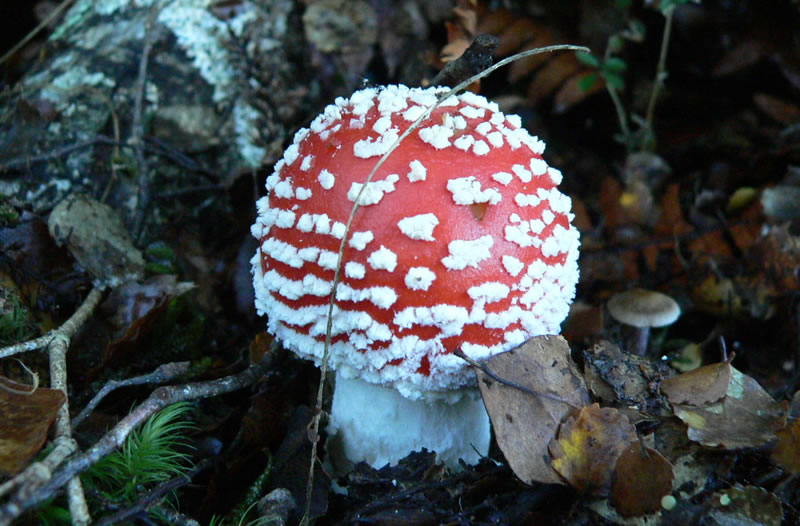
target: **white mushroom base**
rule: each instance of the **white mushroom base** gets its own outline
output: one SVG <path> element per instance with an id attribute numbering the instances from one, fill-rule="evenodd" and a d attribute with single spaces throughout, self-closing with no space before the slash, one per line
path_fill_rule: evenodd
<path id="1" fill-rule="evenodd" d="M 328 450 L 334 469 L 344 471 L 348 464 L 363 461 L 376 468 L 395 463 L 412 452 L 424 448 L 436 452 L 438 461 L 457 469 L 459 457 L 469 464 L 474 464 L 487 454 L 490 442 L 490 422 L 477 388 L 467 388 L 459 400 L 452 404 L 445 400 L 411 400 L 402 396 L 395 390 L 352 378 L 346 378 L 337 372 L 329 426 Z"/>

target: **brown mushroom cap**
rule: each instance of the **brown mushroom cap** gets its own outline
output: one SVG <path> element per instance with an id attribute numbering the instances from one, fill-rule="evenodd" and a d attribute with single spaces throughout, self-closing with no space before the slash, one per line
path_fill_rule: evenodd
<path id="1" fill-rule="evenodd" d="M 637 288 L 616 294 L 609 299 L 607 305 L 610 315 L 618 322 L 639 328 L 654 327 L 661 327 L 669 325 L 676 321 L 682 312 L 679 306 L 670 296 L 659 292 Z"/>

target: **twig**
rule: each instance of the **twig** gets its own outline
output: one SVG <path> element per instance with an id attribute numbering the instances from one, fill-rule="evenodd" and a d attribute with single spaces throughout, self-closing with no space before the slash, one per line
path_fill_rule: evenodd
<path id="1" fill-rule="evenodd" d="M 27 156 L 23 158 L 19 158 L 11 159 L 0 164 L 0 171 L 10 170 L 19 167 L 26 166 L 31 163 L 37 162 L 41 162 L 60 158 L 74 151 L 92 146 L 96 144 L 108 144 L 115 145 L 115 142 L 110 138 L 103 136 L 97 136 L 95 138 L 77 142 L 72 144 L 53 149 L 47 153 L 34 156 Z"/>
<path id="2" fill-rule="evenodd" d="M 190 366 L 190 362 L 173 362 L 161 365 L 152 372 L 147 374 L 122 380 L 116 380 L 112 379 L 108 381 L 77 416 L 73 418 L 71 424 L 73 428 L 78 426 L 95 408 L 102 400 L 106 396 L 115 389 L 126 386 L 148 384 L 162 384 L 171 381 L 176 377 L 186 372 Z"/>
<path id="3" fill-rule="evenodd" d="M 42 162 L 60 158 L 74 151 L 96 145 L 106 145 L 125 148 L 134 148 L 131 144 L 102 135 L 98 135 L 92 139 L 86 140 L 63 146 L 40 155 L 10 159 L 0 164 L 0 172 L 28 165 L 35 162 Z M 189 171 L 212 177 L 216 175 L 209 169 L 201 166 L 196 162 L 176 150 L 172 150 L 161 142 L 151 137 L 146 137 L 144 148 L 145 152 L 164 157 Z"/>
<path id="4" fill-rule="evenodd" d="M 72 437 L 69 412 L 69 398 L 67 382 L 66 356 L 71 338 L 90 316 L 102 297 L 102 291 L 96 287 L 91 290 L 81 306 L 69 320 L 57 330 L 48 347 L 50 362 L 50 382 L 52 388 L 61 390 L 65 396 L 65 401 L 58 411 L 54 423 L 56 437 L 62 437 L 68 439 Z M 73 524 L 82 525 L 88 524 L 91 519 L 80 479 L 72 476 L 67 485 L 68 502 Z"/>
<path id="5" fill-rule="evenodd" d="M 64 324 L 44 335 L 29 341 L 11 345 L 0 349 L 0 359 L 15 355 L 23 352 L 27 352 L 44 348 L 61 340 L 65 341 L 67 345 L 74 334 L 85 322 L 95 309 L 101 298 L 102 294 L 99 289 L 95 288 L 92 290 L 78 309 Z"/>
<path id="6" fill-rule="evenodd" d="M 467 49 L 463 52 L 461 56 L 455 60 L 446 63 L 442 70 L 431 80 L 430 86 L 450 86 L 458 83 L 492 65 L 494 51 L 498 45 L 499 39 L 493 35 L 481 34 L 476 37 Z"/>
<path id="7" fill-rule="evenodd" d="M 0 508 L 0 526 L 6 526 L 27 510 L 50 498 L 72 478 L 84 472 L 122 445 L 130 433 L 151 416 L 165 407 L 181 401 L 187 401 L 216 396 L 247 387 L 259 380 L 271 365 L 272 354 L 266 353 L 260 362 L 237 374 L 214 380 L 171 386 L 163 386 L 154 390 L 146 400 L 121 420 L 92 447 L 69 460 L 44 483 L 38 486 L 24 486 L 5 503 Z"/>
<path id="8" fill-rule="evenodd" d="M 145 38 L 139 64 L 139 69 L 135 90 L 133 119 L 131 133 L 131 142 L 134 148 L 138 171 L 138 186 L 136 212 L 133 223 L 132 234 L 135 240 L 141 235 L 145 213 L 150 197 L 150 177 L 148 165 L 144 153 L 143 104 L 149 57 L 153 42 L 153 24 L 159 11 L 156 7 L 152 7 L 145 25 Z"/>
<path id="9" fill-rule="evenodd" d="M 326 331 L 323 354 L 320 368 L 321 374 L 312 426 L 312 448 L 308 479 L 306 490 L 306 503 L 301 525 L 305 526 L 310 522 L 311 501 L 320 424 L 322 411 L 322 401 L 332 336 L 333 311 L 337 288 L 340 280 L 342 264 L 346 245 L 353 220 L 358 209 L 361 196 L 377 171 L 385 162 L 391 154 L 414 129 L 423 121 L 445 100 L 464 89 L 472 83 L 487 76 L 497 69 L 507 64 L 525 57 L 543 53 L 561 50 L 568 50 L 590 52 L 588 48 L 582 46 L 566 45 L 554 45 L 525 51 L 506 58 L 481 72 L 465 80 L 447 92 L 441 95 L 437 103 L 426 109 L 398 138 L 389 148 L 372 168 L 354 201 L 339 248 L 337 261 L 328 306 Z"/>
<path id="10" fill-rule="evenodd" d="M 579 408 L 570 402 L 555 395 L 550 394 L 534 390 L 516 382 L 500 377 L 485 364 L 472 359 L 465 354 L 460 349 L 456 349 L 452 354 L 463 359 L 471 366 L 480 370 L 485 374 L 497 382 L 504 385 L 514 388 L 538 398 L 544 398 L 549 400 L 566 404 L 572 407 Z"/>
<path id="11" fill-rule="evenodd" d="M 663 83 L 665 73 L 667 55 L 671 32 L 671 29 L 675 7 L 671 6 L 665 10 L 664 15 L 666 19 L 662 39 L 658 64 L 652 90 L 650 96 L 646 113 L 645 128 L 645 141 L 652 133 L 655 107 L 659 93 Z"/>
<path id="12" fill-rule="evenodd" d="M 211 465 L 211 461 L 205 460 L 186 473 L 163 482 L 144 495 L 141 499 L 129 507 L 118 511 L 110 516 L 105 517 L 97 522 L 95 526 L 110 526 L 123 523 L 125 520 L 139 515 L 145 513 L 163 499 L 168 493 L 188 484 L 194 476 L 206 469 Z M 171 520 L 170 524 L 175 524 Z"/>
<path id="13" fill-rule="evenodd" d="M 0 58 L 0 64 L 4 63 L 10 57 L 16 53 L 35 37 L 40 31 L 46 27 L 59 16 L 61 15 L 63 11 L 73 3 L 73 0 L 65 0 L 54 8 L 37 26 Z"/>

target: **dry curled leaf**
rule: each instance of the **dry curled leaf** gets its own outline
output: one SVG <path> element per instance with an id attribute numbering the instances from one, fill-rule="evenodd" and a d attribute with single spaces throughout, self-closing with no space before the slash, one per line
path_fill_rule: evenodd
<path id="1" fill-rule="evenodd" d="M 491 420 L 497 442 L 515 474 L 525 482 L 564 483 L 546 461 L 548 442 L 553 438 L 562 419 L 574 408 L 583 406 L 589 402 L 588 392 L 576 365 L 571 361 L 566 340 L 559 336 L 539 336 L 531 339 L 516 349 L 490 357 L 486 364 L 491 371 L 501 378 L 514 382 L 533 392 L 546 395 L 539 396 L 496 381 L 481 371 L 476 371 L 482 396 Z"/>
<path id="2" fill-rule="evenodd" d="M 639 516 L 657 511 L 661 508 L 661 499 L 672 491 L 673 469 L 669 461 L 656 450 L 649 448 L 645 448 L 642 444 L 634 442 L 630 444 L 618 459 L 612 482 L 610 499 L 617 512 L 624 517 Z"/>
<path id="3" fill-rule="evenodd" d="M 142 254 L 135 246 L 118 213 L 108 206 L 84 194 L 73 193 L 56 206 L 51 213 L 48 222 L 49 232 L 58 245 L 66 245 L 77 261 L 98 282 L 112 286 L 141 278 L 144 274 L 144 260 Z"/>
<path id="4" fill-rule="evenodd" d="M 0 474 L 13 476 L 26 466 L 32 457 L 39 452 L 46 439 L 48 429 L 55 418 L 57 412 L 65 401 L 65 395 L 59 389 L 39 388 L 32 391 L 30 386 L 14 382 L 4 377 L 0 377 L 0 429 Z"/>
<path id="5" fill-rule="evenodd" d="M 690 439 L 703 445 L 711 447 L 721 446 L 727 449 L 754 447 L 761 445 L 775 438 L 775 433 L 785 427 L 788 410 L 788 403 L 775 401 L 754 379 L 731 367 L 731 375 L 726 394 L 722 399 L 714 403 L 702 405 L 674 405 L 674 412 L 688 427 L 687 435 Z"/>
<path id="6" fill-rule="evenodd" d="M 771 460 L 776 464 L 788 472 L 794 474 L 800 474 L 800 420 L 794 420 L 784 429 L 780 430 L 776 433 L 778 440 L 774 450 L 771 455 Z"/>
<path id="7" fill-rule="evenodd" d="M 549 447 L 552 467 L 572 486 L 580 491 L 588 491 L 597 496 L 607 496 L 617 461 L 625 449 L 636 440 L 636 431 L 626 416 L 614 408 L 600 408 L 597 403 L 581 409 L 577 417 L 569 417 L 560 427 L 557 438 L 550 442 Z"/>
<path id="8" fill-rule="evenodd" d="M 672 404 L 678 404 L 701 405 L 718 401 L 727 393 L 731 377 L 731 365 L 727 363 L 718 363 L 701 367 L 680 375 L 664 380 L 661 385 L 661 389 Z"/>

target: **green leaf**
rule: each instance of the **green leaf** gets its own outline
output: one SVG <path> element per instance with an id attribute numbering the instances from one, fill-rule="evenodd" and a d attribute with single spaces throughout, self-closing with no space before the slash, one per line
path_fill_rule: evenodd
<path id="1" fill-rule="evenodd" d="M 616 3 L 617 8 L 623 10 L 628 9 L 632 4 L 632 0 L 617 0 Z"/>
<path id="2" fill-rule="evenodd" d="M 609 72 L 616 73 L 624 71 L 627 69 L 627 65 L 624 60 L 617 57 L 610 57 L 605 63 L 603 68 L 604 72 Z"/>
<path id="3" fill-rule="evenodd" d="M 598 80 L 598 76 L 596 73 L 592 73 L 580 79 L 578 85 L 579 89 L 583 92 L 587 92 L 592 89 Z"/>
<path id="4" fill-rule="evenodd" d="M 576 52 L 576 58 L 582 63 L 588 66 L 595 67 L 595 68 L 599 67 L 600 63 L 598 59 L 592 55 L 588 53 L 582 52 Z"/>
<path id="5" fill-rule="evenodd" d="M 624 79 L 620 76 L 612 72 L 604 72 L 604 78 L 607 84 L 618 91 L 624 90 Z"/>

